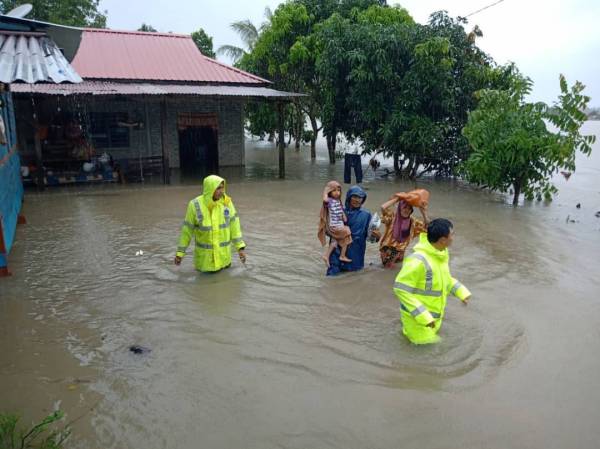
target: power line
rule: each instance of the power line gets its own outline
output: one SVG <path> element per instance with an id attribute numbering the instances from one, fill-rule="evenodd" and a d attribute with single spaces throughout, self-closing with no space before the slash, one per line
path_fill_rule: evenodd
<path id="1" fill-rule="evenodd" d="M 484 7 L 469 14 L 463 17 L 467 18 L 478 13 L 483 11 L 496 5 L 503 2 L 505 0 L 500 0 L 493 3 Z"/>

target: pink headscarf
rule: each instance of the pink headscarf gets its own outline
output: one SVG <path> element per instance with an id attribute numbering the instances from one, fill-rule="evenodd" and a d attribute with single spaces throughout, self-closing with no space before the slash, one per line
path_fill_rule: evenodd
<path id="1" fill-rule="evenodd" d="M 403 242 L 409 237 L 410 233 L 405 231 L 409 231 L 411 226 L 411 217 L 403 217 L 401 213 L 401 209 L 406 205 L 410 206 L 411 205 L 404 200 L 400 200 L 398 204 L 396 213 L 393 225 L 393 239 L 398 242 Z"/>

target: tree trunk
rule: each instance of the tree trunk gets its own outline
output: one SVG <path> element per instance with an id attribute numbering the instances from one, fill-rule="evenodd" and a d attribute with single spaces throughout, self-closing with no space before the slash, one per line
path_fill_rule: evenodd
<path id="1" fill-rule="evenodd" d="M 279 159 L 279 178 L 284 180 L 285 176 L 285 166 L 284 135 L 284 106 L 282 102 L 277 103 L 278 125 L 278 129 L 279 137 L 278 141 Z"/>
<path id="2" fill-rule="evenodd" d="M 318 127 L 317 122 L 315 117 L 311 115 L 309 117 L 311 124 L 313 135 L 312 133 L 311 144 L 311 159 L 316 159 L 316 142 L 318 135 Z"/>
<path id="3" fill-rule="evenodd" d="M 410 172 L 409 177 L 412 180 L 416 179 L 416 177 L 420 163 L 419 157 L 417 155 L 413 161 L 413 165 Z"/>
<path id="4" fill-rule="evenodd" d="M 410 158 L 408 158 L 406 167 L 402 172 L 403 177 L 409 178 L 414 166 L 414 159 Z"/>
<path id="5" fill-rule="evenodd" d="M 394 168 L 396 175 L 399 175 L 401 171 L 401 167 L 399 163 L 399 155 L 398 153 L 394 153 L 393 158 L 393 162 Z"/>
<path id="6" fill-rule="evenodd" d="M 302 135 L 304 128 L 304 122 L 305 117 L 303 112 L 301 108 L 296 104 L 296 111 L 297 109 L 296 118 L 296 125 L 295 146 L 296 150 L 300 150 L 300 143 L 302 139 Z"/>
<path id="7" fill-rule="evenodd" d="M 517 181 L 513 183 L 514 190 L 513 203 L 512 201 L 513 206 L 517 206 L 518 204 L 520 194 L 521 190 L 521 182 L 519 181 Z"/>
<path id="8" fill-rule="evenodd" d="M 335 135 L 331 136 L 329 135 L 325 138 L 327 138 L 327 145 L 330 163 L 331 164 L 335 164 L 335 153 L 336 141 L 336 137 Z"/>

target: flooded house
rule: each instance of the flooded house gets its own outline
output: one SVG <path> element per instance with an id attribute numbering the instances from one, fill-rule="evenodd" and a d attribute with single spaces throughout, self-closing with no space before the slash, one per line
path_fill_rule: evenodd
<path id="1" fill-rule="evenodd" d="M 40 186 L 84 182 L 157 180 L 168 184 L 173 176 L 197 176 L 210 172 L 218 172 L 220 167 L 244 166 L 244 104 L 248 101 L 288 101 L 297 95 L 272 89 L 269 81 L 207 57 L 200 52 L 189 35 L 92 29 L 82 29 L 80 42 L 71 64 L 83 79 L 82 83 L 30 85 L 16 82 L 11 87 L 15 98 L 19 144 L 23 163 L 31 168 L 32 175 L 26 180 Z"/>
<path id="2" fill-rule="evenodd" d="M 25 219 L 21 213 L 23 197 L 22 169 L 15 116 L 14 98 L 10 86 L 16 82 L 29 86 L 41 83 L 52 85 L 59 83 L 78 83 L 83 81 L 69 63 L 72 52 L 78 42 L 79 31 L 62 26 L 28 20 L 24 18 L 31 10 L 31 5 L 22 5 L 0 16 L 0 277 L 8 276 L 8 257 L 15 239 L 17 224 L 24 223 Z"/>

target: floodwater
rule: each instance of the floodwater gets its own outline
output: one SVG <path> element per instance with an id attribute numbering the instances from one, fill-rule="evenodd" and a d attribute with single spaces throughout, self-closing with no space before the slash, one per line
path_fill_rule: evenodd
<path id="1" fill-rule="evenodd" d="M 187 202 L 199 192 L 199 182 L 168 186 L 116 185 L 50 190 L 42 194 L 27 193 L 24 210 L 29 224 L 20 227 L 10 262 L 14 276 L 0 281 L 0 410 L 21 412 L 26 424 L 60 406 L 75 430 L 68 446 L 76 448 L 458 448 L 590 448 L 599 446 L 600 398 L 600 217 L 600 144 L 591 158 L 580 157 L 577 172 L 568 180 L 556 178 L 560 193 L 552 203 L 528 203 L 513 209 L 502 196 L 483 192 L 452 181 L 422 180 L 416 183 L 367 175 L 363 184 L 368 192 L 366 207 L 375 210 L 391 193 L 419 186 L 431 190 L 430 215 L 452 219 L 457 234 L 451 253 L 452 274 L 472 289 L 473 299 L 467 308 L 450 298 L 440 345 L 413 347 L 401 335 L 397 302 L 391 288 L 396 272 L 380 268 L 376 245 L 368 246 L 365 271 L 326 279 L 316 232 L 321 189 L 328 178 L 342 179 L 343 163 L 331 168 L 321 147 L 317 162 L 310 162 L 307 149 L 287 152 L 287 180 L 277 180 L 277 153 L 269 143 L 248 142 L 246 169 L 224 171 L 231 194 L 240 213 L 249 259 L 213 276 L 195 273 L 189 256 L 179 268 L 171 264 Z M 136 343 L 152 350 L 146 354 L 134 354 L 127 349 Z M 600 134 L 600 122 L 589 122 L 585 131 Z"/>

